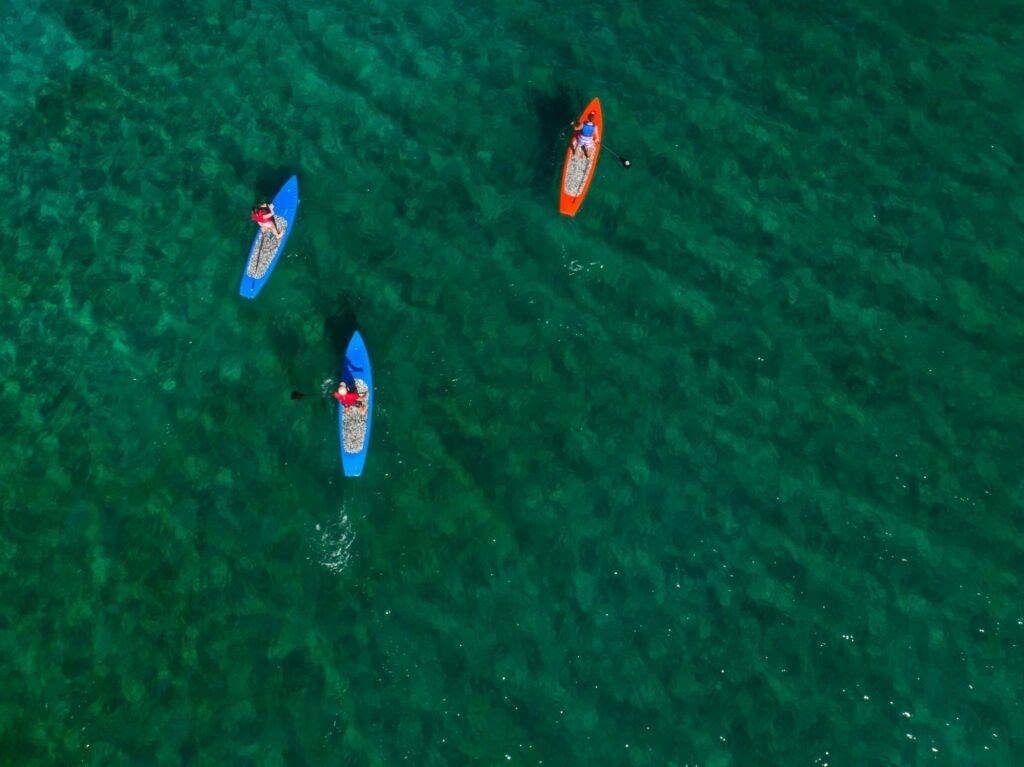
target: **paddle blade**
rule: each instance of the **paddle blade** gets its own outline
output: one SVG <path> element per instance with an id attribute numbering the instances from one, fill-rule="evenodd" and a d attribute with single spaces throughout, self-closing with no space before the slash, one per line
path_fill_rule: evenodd
<path id="1" fill-rule="evenodd" d="M 291 391 L 291 400 L 298 400 L 303 398 L 306 396 L 304 393 L 297 391 Z"/>

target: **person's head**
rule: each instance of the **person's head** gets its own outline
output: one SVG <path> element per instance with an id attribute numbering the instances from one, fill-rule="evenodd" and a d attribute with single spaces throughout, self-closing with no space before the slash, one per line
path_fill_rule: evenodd
<path id="1" fill-rule="evenodd" d="M 595 120 L 596 116 L 596 112 L 592 111 L 590 112 L 589 112 L 586 119 L 591 122 Z"/>
<path id="2" fill-rule="evenodd" d="M 338 392 L 343 394 L 347 393 L 347 387 L 346 383 L 343 381 L 339 383 L 338 388 Z"/>

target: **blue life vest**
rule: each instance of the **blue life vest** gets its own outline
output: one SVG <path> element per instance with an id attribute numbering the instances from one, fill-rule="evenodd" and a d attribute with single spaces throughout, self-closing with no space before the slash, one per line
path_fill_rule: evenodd
<path id="1" fill-rule="evenodd" d="M 584 123 L 580 131 L 580 135 L 584 137 L 591 137 L 595 134 L 597 126 L 594 122 L 589 121 Z"/>

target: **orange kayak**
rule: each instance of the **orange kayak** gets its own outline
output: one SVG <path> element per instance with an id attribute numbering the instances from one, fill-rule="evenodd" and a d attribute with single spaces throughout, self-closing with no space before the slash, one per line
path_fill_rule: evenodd
<path id="1" fill-rule="evenodd" d="M 571 216 L 576 214 L 586 195 L 595 170 L 601 146 L 604 137 L 603 118 L 599 99 L 595 98 L 586 106 L 577 122 L 582 125 L 591 111 L 595 112 L 595 122 L 598 130 L 596 143 L 588 158 L 581 152 L 574 158 L 571 139 L 566 155 L 561 182 L 559 207 L 560 213 Z"/>

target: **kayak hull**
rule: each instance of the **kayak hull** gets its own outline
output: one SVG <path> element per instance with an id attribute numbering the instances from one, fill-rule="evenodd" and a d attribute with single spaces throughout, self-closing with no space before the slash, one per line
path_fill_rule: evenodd
<path id="1" fill-rule="evenodd" d="M 357 452 L 351 452 L 345 447 L 353 435 L 346 435 L 345 408 L 338 402 L 338 417 L 340 444 L 343 471 L 345 476 L 356 477 L 361 475 L 365 463 L 370 441 L 374 398 L 372 371 L 365 343 L 360 333 L 356 331 L 349 342 L 341 370 L 341 380 L 347 384 L 350 390 L 357 391 L 357 380 L 365 383 L 367 388 L 367 401 L 365 427 L 361 449 Z"/>
<path id="2" fill-rule="evenodd" d="M 259 249 L 262 232 L 258 231 L 253 241 L 242 277 L 239 295 L 251 299 L 256 297 L 283 256 L 284 249 L 293 227 L 295 216 L 299 202 L 297 177 L 293 176 L 281 188 L 273 200 L 275 215 L 284 219 L 287 223 L 279 243 L 268 264 L 263 269 L 260 264 L 253 270 L 253 262 Z M 260 273 L 258 277 L 253 273 Z"/>
<path id="3" fill-rule="evenodd" d="M 583 110 L 577 123 L 582 125 L 591 111 L 595 112 L 595 121 L 598 131 L 598 140 L 592 152 L 592 156 L 588 161 L 582 157 L 573 157 L 571 136 L 566 153 L 561 182 L 559 208 L 561 214 L 575 216 L 585 198 L 594 175 L 604 136 L 603 116 L 599 99 L 595 97 Z M 578 175 L 583 174 L 582 181 Z M 581 167 L 581 163 L 585 163 L 585 167 Z"/>

